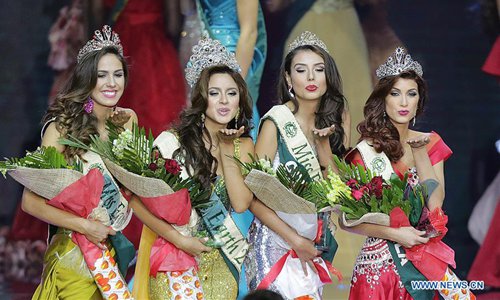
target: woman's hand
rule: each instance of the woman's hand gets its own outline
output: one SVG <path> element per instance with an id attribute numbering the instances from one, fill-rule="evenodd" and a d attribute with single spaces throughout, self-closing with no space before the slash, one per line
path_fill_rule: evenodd
<path id="1" fill-rule="evenodd" d="M 320 139 L 326 139 L 330 136 L 335 133 L 335 124 L 334 124 L 329 127 L 324 128 L 320 129 L 315 128 L 312 130 L 315 138 Z"/>
<path id="2" fill-rule="evenodd" d="M 126 111 L 127 110 L 116 109 L 118 110 L 113 111 L 111 115 L 109 117 L 110 121 L 115 125 L 119 127 L 123 127 L 130 119 L 132 117 L 131 113 Z"/>
<path id="3" fill-rule="evenodd" d="M 233 140 L 240 137 L 244 132 L 245 128 L 244 126 L 241 126 L 238 130 L 234 129 L 220 129 L 218 132 L 218 137 L 220 142 L 225 143 L 231 143 L 232 145 Z"/>
<path id="4" fill-rule="evenodd" d="M 117 233 L 110 227 L 106 226 L 99 222 L 94 220 L 86 219 L 84 226 L 84 232 L 82 232 L 86 237 L 90 241 L 102 250 L 106 249 L 103 242 L 107 239 L 108 235 L 114 235 Z"/>
<path id="5" fill-rule="evenodd" d="M 430 142 L 430 138 L 429 134 L 423 134 L 415 138 L 409 139 L 406 141 L 410 146 L 413 149 L 417 149 L 421 148 L 425 146 Z"/>
<path id="6" fill-rule="evenodd" d="M 209 240 L 208 239 L 207 237 L 201 238 L 191 237 L 187 237 L 183 236 L 183 237 L 180 241 L 178 248 L 187 253 L 193 256 L 198 256 L 202 254 L 202 252 L 208 252 L 212 250 L 210 247 L 204 245 L 204 243 Z"/>
<path id="7" fill-rule="evenodd" d="M 307 263 L 316 274 L 317 272 L 313 262 L 314 259 L 322 253 L 314 247 L 314 242 L 298 235 L 297 236 L 290 245 L 297 255 L 301 262 L 304 273 L 307 277 L 308 274 L 306 265 Z"/>
<path id="8" fill-rule="evenodd" d="M 411 248 L 414 246 L 427 243 L 430 239 L 423 236 L 427 233 L 424 231 L 420 231 L 410 226 L 406 227 L 401 227 L 396 229 L 396 236 L 394 239 L 394 241 L 406 248 Z"/>

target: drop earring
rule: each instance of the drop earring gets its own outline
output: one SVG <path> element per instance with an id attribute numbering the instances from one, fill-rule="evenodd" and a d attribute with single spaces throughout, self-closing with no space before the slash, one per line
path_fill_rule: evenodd
<path id="1" fill-rule="evenodd" d="M 291 85 L 290 84 L 288 91 L 289 94 L 291 98 L 295 98 L 295 96 L 293 92 L 292 93 L 292 89 L 293 89 Z"/>
<path id="2" fill-rule="evenodd" d="M 92 113 L 94 107 L 94 103 L 93 99 L 89 96 L 83 106 L 84 111 L 88 114 Z"/>
<path id="3" fill-rule="evenodd" d="M 235 129 L 238 129 L 238 119 L 240 115 L 240 108 L 238 108 L 235 116 Z"/>
<path id="4" fill-rule="evenodd" d="M 416 115 L 413 119 L 413 128 L 415 126 L 416 122 Z"/>
<path id="5" fill-rule="evenodd" d="M 200 119 L 201 120 L 200 124 L 200 128 L 203 129 L 204 127 L 205 118 L 205 114 L 203 113 L 202 112 Z"/>

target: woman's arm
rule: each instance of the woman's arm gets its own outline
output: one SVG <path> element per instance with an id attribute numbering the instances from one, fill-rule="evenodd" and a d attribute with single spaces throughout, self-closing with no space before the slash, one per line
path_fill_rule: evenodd
<path id="1" fill-rule="evenodd" d="M 445 193 L 444 166 L 444 162 L 442 161 L 437 163 L 433 166 L 430 160 L 426 147 L 430 140 L 429 135 L 422 135 L 418 137 L 407 141 L 411 147 L 413 156 L 420 181 L 424 181 L 428 179 L 435 179 L 439 184 L 429 198 L 427 206 L 431 211 L 438 207 L 442 207 L 444 201 Z"/>
<path id="2" fill-rule="evenodd" d="M 206 246 L 197 238 L 184 236 L 180 233 L 168 223 L 154 216 L 144 205 L 136 195 L 132 195 L 128 205 L 134 210 L 134 212 L 142 222 L 155 232 L 178 248 L 193 256 L 198 256 L 203 252 L 207 252 L 211 250 L 211 248 Z"/>
<path id="3" fill-rule="evenodd" d="M 346 149 L 350 148 L 351 132 L 351 119 L 350 112 L 349 112 L 347 104 L 346 103 L 342 116 L 343 123 L 342 121 L 342 126 L 344 130 L 344 139 L 343 144 Z"/>
<path id="4" fill-rule="evenodd" d="M 240 35 L 238 39 L 236 51 L 236 58 L 241 68 L 241 74 L 244 79 L 247 75 L 253 59 L 255 45 L 257 40 L 258 32 L 257 25 L 259 4 L 258 0 L 237 0 L 237 11 L 240 30 Z"/>
<path id="5" fill-rule="evenodd" d="M 353 227 L 348 227 L 344 226 L 341 219 L 339 219 L 339 226 L 344 230 L 357 234 L 389 240 L 398 243 L 406 248 L 410 248 L 416 245 L 427 243 L 429 239 L 422 237 L 427 232 L 423 231 L 420 231 L 411 226 L 405 227 L 394 228 L 387 226 L 372 224 L 363 223 Z"/>
<path id="6" fill-rule="evenodd" d="M 227 190 L 233 209 L 238 213 L 242 213 L 248 209 L 253 199 L 253 194 L 244 183 L 244 179 L 241 173 L 241 166 L 233 159 L 234 153 L 234 142 L 226 143 L 221 142 L 221 162 Z M 241 158 L 240 158 L 242 162 L 250 162 L 251 160 L 249 154 L 254 155 L 254 148 L 252 140 L 249 138 L 241 138 L 240 148 Z"/>
<path id="7" fill-rule="evenodd" d="M 21 208 L 27 213 L 39 219 L 56 226 L 66 228 L 83 234 L 92 242 L 101 248 L 105 247 L 99 243 L 109 235 L 114 235 L 115 231 L 99 222 L 94 221 L 79 217 L 63 210 L 54 207 L 46 203 L 46 199 L 26 189 L 23 192 Z M 57 142 L 60 137 L 60 133 L 57 131 L 55 122 L 52 122 L 47 128 L 42 139 L 42 146 L 53 146 L 60 152 L 64 151 L 64 147 Z"/>

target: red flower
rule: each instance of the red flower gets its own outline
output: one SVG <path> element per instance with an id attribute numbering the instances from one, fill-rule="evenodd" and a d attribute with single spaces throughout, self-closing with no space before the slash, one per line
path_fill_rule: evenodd
<path id="1" fill-rule="evenodd" d="M 354 179 L 349 179 L 346 183 L 346 185 L 350 187 L 351 189 L 358 185 L 358 182 Z"/>
<path id="2" fill-rule="evenodd" d="M 148 167 L 150 170 L 154 172 L 155 171 L 158 169 L 158 165 L 155 163 L 150 163 Z"/>
<path id="3" fill-rule="evenodd" d="M 180 173 L 181 169 L 181 168 L 177 161 L 172 159 L 166 159 L 164 166 L 167 172 L 174 175 L 178 175 Z"/>
<path id="4" fill-rule="evenodd" d="M 381 176 L 374 176 L 368 185 L 370 192 L 371 193 L 373 194 L 378 198 L 382 197 L 383 191 L 383 180 Z"/>
<path id="5" fill-rule="evenodd" d="M 351 191 L 351 195 L 357 200 L 359 201 L 368 190 L 369 192 L 369 190 L 366 186 L 362 186 L 359 190 L 354 189 Z"/>

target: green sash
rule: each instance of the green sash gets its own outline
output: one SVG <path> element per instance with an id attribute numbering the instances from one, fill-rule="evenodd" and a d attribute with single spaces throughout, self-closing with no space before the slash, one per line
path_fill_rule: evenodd
<path id="1" fill-rule="evenodd" d="M 412 290 L 411 281 L 427 281 L 427 278 L 415 268 L 411 261 L 407 260 L 404 248 L 399 244 L 386 240 L 387 244 L 401 280 L 407 290 L 414 299 L 432 299 L 436 291 L 430 290 Z M 364 140 L 356 146 L 362 157 L 365 166 L 375 173 L 381 175 L 384 179 L 388 179 L 394 171 L 390 162 L 390 161 L 384 152 L 378 153 Z"/>
<path id="2" fill-rule="evenodd" d="M 215 239 L 225 243 L 220 249 L 222 255 L 237 282 L 239 282 L 239 275 L 241 271 L 244 259 L 248 250 L 249 246 L 241 230 L 236 224 L 232 217 L 215 191 L 211 194 L 210 202 L 210 206 L 199 211 L 204 224 L 207 229 Z M 178 139 L 173 132 L 162 132 L 157 138 L 154 143 L 158 148 L 164 158 L 172 158 L 173 154 L 180 146 Z M 187 172 L 184 167 L 181 176 L 185 178 L 188 176 Z"/>

